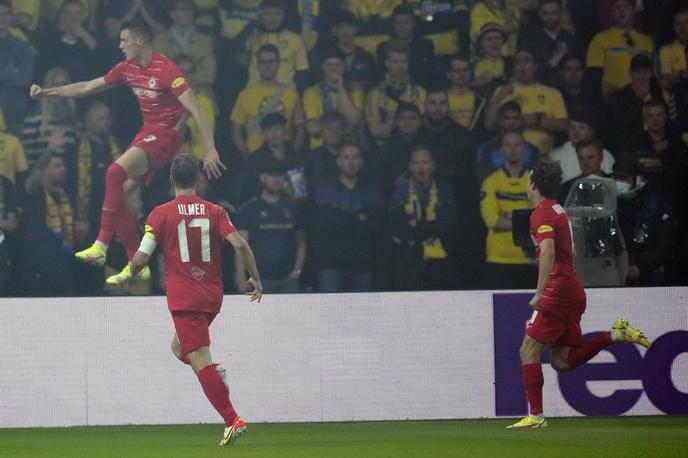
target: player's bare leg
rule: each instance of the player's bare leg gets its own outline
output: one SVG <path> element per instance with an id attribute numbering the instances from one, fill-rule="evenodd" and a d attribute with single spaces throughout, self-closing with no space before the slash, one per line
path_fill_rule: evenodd
<path id="1" fill-rule="evenodd" d="M 128 253 L 134 253 L 138 245 L 139 236 L 135 218 L 126 205 L 125 192 L 125 183 L 129 180 L 137 180 L 147 173 L 149 167 L 148 158 L 144 150 L 138 147 L 131 147 L 112 164 L 108 168 L 106 174 L 106 187 L 101 218 L 100 230 L 97 238 L 92 246 L 75 254 L 77 260 L 93 265 L 100 266 L 104 264 L 108 247 L 113 236 L 116 231 Z"/>
<path id="2" fill-rule="evenodd" d="M 192 368 L 197 375 L 206 396 L 214 407 L 223 418 L 226 425 L 220 445 L 233 445 L 239 437 L 247 431 L 247 426 L 241 417 L 237 415 L 230 401 L 228 387 L 224 378 L 225 372 L 221 366 L 212 363 L 212 358 L 210 352 L 209 347 L 205 346 L 190 352 L 186 355 L 190 361 Z"/>
<path id="3" fill-rule="evenodd" d="M 541 356 L 547 347 L 545 343 L 538 341 L 527 335 L 526 335 L 519 351 L 521 362 L 523 382 L 529 405 L 529 416 L 525 417 L 519 421 L 507 427 L 508 429 L 535 428 L 546 427 L 547 423 L 543 416 L 542 397 L 542 389 L 544 382 L 541 363 Z"/>

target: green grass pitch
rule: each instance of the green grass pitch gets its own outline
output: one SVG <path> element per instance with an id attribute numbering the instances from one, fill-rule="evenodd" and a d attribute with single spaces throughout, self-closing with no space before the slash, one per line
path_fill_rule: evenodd
<path id="1" fill-rule="evenodd" d="M 249 431 L 231 447 L 218 447 L 222 425 L 140 426 L 13 429 L 0 429 L 0 457 L 166 457 L 270 457 L 283 458 L 300 457 L 555 457 L 597 457 L 688 457 L 688 416 L 658 416 L 654 417 L 573 418 L 551 418 L 546 429 L 510 431 L 503 429 L 512 421 L 508 419 L 490 420 L 420 421 L 335 423 L 249 424 Z"/>

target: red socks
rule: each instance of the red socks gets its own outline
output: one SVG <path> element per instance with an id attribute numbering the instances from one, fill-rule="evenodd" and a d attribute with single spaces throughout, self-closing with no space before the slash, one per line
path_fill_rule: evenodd
<path id="1" fill-rule="evenodd" d="M 217 364 L 212 364 L 203 368 L 197 375 L 206 396 L 213 406 L 223 418 L 227 427 L 232 425 L 237 416 L 229 398 L 227 387 L 218 373 L 216 369 Z"/>
<path id="2" fill-rule="evenodd" d="M 523 382 L 529 404 L 530 415 L 534 416 L 543 414 L 543 401 L 542 390 L 544 381 L 541 363 L 522 364 L 522 374 Z"/>
<path id="3" fill-rule="evenodd" d="M 129 260 L 131 259 L 137 251 L 141 241 L 138 224 L 133 214 L 126 205 L 125 205 L 118 217 L 115 231 L 126 251 Z"/>
<path id="4" fill-rule="evenodd" d="M 131 259 L 138 248 L 140 239 L 137 221 L 132 213 L 126 206 L 123 185 L 127 178 L 126 172 L 118 163 L 113 163 L 108 167 L 106 175 L 106 187 L 101 216 L 100 230 L 96 239 L 106 245 L 109 245 L 114 234 L 116 232 L 127 253 L 129 259 Z"/>
<path id="5" fill-rule="evenodd" d="M 112 163 L 107 170 L 105 179 L 106 183 L 104 200 L 101 215 L 101 221 L 100 228 L 97 240 L 107 245 L 109 245 L 116 229 L 118 217 L 125 206 L 123 183 L 127 180 L 127 175 L 124 169 L 118 163 Z"/>
<path id="6" fill-rule="evenodd" d="M 599 334 L 586 341 L 582 345 L 571 348 L 568 358 L 568 363 L 571 369 L 573 369 L 588 361 L 596 355 L 603 349 L 613 343 L 612 333 L 608 331 Z"/>

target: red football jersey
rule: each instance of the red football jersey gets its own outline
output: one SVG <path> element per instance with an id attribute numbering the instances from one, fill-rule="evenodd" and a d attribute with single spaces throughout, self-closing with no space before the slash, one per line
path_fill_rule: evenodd
<path id="1" fill-rule="evenodd" d="M 222 303 L 223 293 L 223 286 L 221 260 L 221 245 L 225 237 L 236 230 L 231 222 L 227 212 L 221 207 L 192 194 L 192 196 L 179 196 L 167 203 L 156 207 L 150 214 L 146 223 L 145 230 L 163 250 L 166 265 L 168 306 L 171 311 L 187 310 L 217 313 Z"/>
<path id="2" fill-rule="evenodd" d="M 189 83 L 175 63 L 164 55 L 154 52 L 148 67 L 142 68 L 137 60 L 126 60 L 119 63 L 104 76 L 105 82 L 110 85 L 124 84 L 131 87 L 138 100 L 143 118 L 144 128 L 153 129 L 160 127 L 167 128 L 175 128 L 179 123 L 184 111 L 183 107 L 177 98 L 190 87 Z"/>
<path id="3" fill-rule="evenodd" d="M 546 238 L 553 238 L 555 247 L 555 257 L 551 273 L 545 287 L 542 304 L 561 305 L 567 305 L 585 298 L 585 292 L 582 284 L 575 271 L 573 253 L 574 249 L 571 225 L 567 214 L 562 206 L 553 199 L 546 199 L 533 210 L 530 219 L 530 231 L 532 239 L 536 246 L 536 259 L 539 260 L 540 254 L 539 243 Z"/>

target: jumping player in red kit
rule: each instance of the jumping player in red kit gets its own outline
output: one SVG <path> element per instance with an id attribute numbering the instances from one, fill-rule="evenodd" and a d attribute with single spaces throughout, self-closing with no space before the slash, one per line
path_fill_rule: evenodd
<path id="1" fill-rule="evenodd" d="M 154 51 L 151 44 L 152 34 L 146 23 L 139 18 L 123 23 L 120 35 L 120 47 L 126 58 L 104 76 L 92 80 L 44 89 L 37 85 L 31 85 L 30 94 L 32 98 L 53 97 L 82 97 L 104 91 L 111 87 L 122 84 L 131 87 L 138 100 L 143 118 L 143 126 L 126 151 L 107 169 L 105 194 L 101 215 L 100 229 L 96 241 L 88 248 L 75 254 L 76 260 L 98 266 L 104 265 L 109 244 L 115 232 L 124 246 L 130 259 L 136 250 L 139 240 L 139 232 L 135 217 L 125 204 L 124 185 L 128 179 L 149 183 L 159 169 L 170 163 L 177 154 L 184 141 L 180 129 L 184 122 L 184 110 L 190 113 L 199 128 L 205 146 L 204 169 L 209 177 L 219 177 L 225 167 L 220 160 L 208 122 L 181 70 L 168 58 Z M 126 266 L 118 275 L 124 277 L 131 276 Z M 140 278 L 146 278 L 151 275 L 147 267 Z"/>
<path id="2" fill-rule="evenodd" d="M 523 382 L 529 405 L 529 416 L 506 428 L 536 428 L 548 426 L 543 414 L 542 395 L 543 379 L 541 356 L 548 346 L 551 350 L 550 357 L 551 366 L 558 372 L 569 371 L 588 361 L 613 342 L 637 343 L 647 348 L 651 344 L 641 331 L 632 328 L 624 318 L 617 320 L 610 331 L 600 333 L 583 342 L 580 321 L 586 307 L 586 295 L 582 284 L 574 269 L 574 250 L 571 227 L 568 216 L 563 208 L 554 198 L 561 183 L 562 173 L 559 163 L 541 159 L 529 176 L 527 195 L 534 207 L 530 220 L 530 232 L 536 247 L 536 257 L 539 263 L 539 271 L 537 289 L 530 303 L 534 311 L 527 328 L 520 352 Z"/>
<path id="3" fill-rule="evenodd" d="M 175 199 L 152 210 L 145 225 L 145 233 L 138 248 L 129 265 L 132 277 L 119 279 L 121 284 L 138 277 L 158 245 L 162 247 L 167 271 L 167 299 L 176 332 L 172 342 L 172 349 L 176 357 L 193 368 L 208 399 L 224 420 L 226 426 L 220 445 L 232 445 L 247 429 L 246 423 L 236 413 L 231 403 L 224 369 L 211 361 L 209 327 L 220 310 L 223 298 L 222 264 L 220 256 L 222 240 L 230 242 L 250 275 L 248 282 L 254 289 L 246 294 L 254 301 L 261 301 L 262 287 L 252 251 L 245 240 L 239 235 L 224 208 L 199 198 L 195 193 L 199 172 L 198 163 L 194 157 L 183 153 L 173 160 L 170 173 L 175 192 Z"/>

